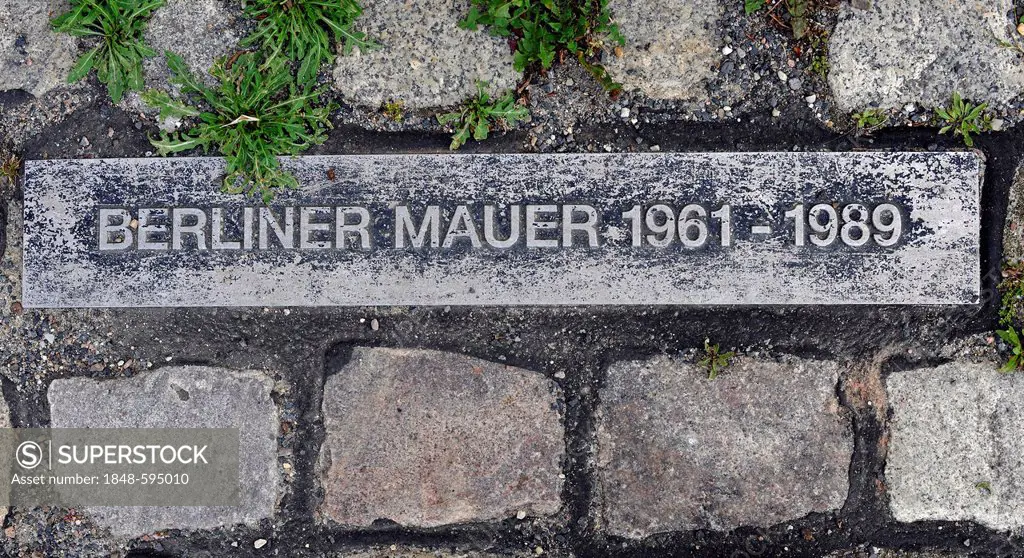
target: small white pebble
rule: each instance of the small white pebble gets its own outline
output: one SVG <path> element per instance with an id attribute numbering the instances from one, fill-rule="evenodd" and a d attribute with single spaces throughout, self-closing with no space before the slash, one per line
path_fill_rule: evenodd
<path id="1" fill-rule="evenodd" d="M 778 77 L 781 81 L 786 82 L 788 82 L 788 76 L 785 72 L 780 70 L 778 73 Z"/>
<path id="2" fill-rule="evenodd" d="M 916 105 L 914 103 L 910 103 L 904 106 L 904 111 L 909 114 L 914 113 L 917 109 Z"/>
<path id="3" fill-rule="evenodd" d="M 776 108 L 772 110 L 772 117 L 779 118 L 777 117 L 781 116 L 781 111 L 778 109 Z"/>
<path id="4" fill-rule="evenodd" d="M 649 148 L 651 152 L 660 152 L 661 150 L 660 145 L 656 144 L 652 145 Z"/>
<path id="5" fill-rule="evenodd" d="M 731 46 L 727 45 L 722 48 L 722 54 L 726 56 L 731 55 L 734 51 L 734 50 Z"/>
<path id="6" fill-rule="evenodd" d="M 620 116 L 621 118 L 625 119 L 629 118 L 629 117 L 631 113 L 630 109 L 628 107 L 621 109 Z"/>
<path id="7" fill-rule="evenodd" d="M 519 510 L 517 513 L 516 517 L 518 520 L 522 520 L 526 518 L 527 514 L 524 510 Z"/>
<path id="8" fill-rule="evenodd" d="M 813 105 L 817 100 L 816 94 L 812 94 L 805 97 L 805 100 L 808 104 Z"/>
<path id="9" fill-rule="evenodd" d="M 379 325 L 379 321 L 375 318 L 371 320 L 371 330 L 376 331 L 378 331 L 380 326 Z"/>
<path id="10" fill-rule="evenodd" d="M 269 542 L 265 539 L 259 538 L 261 539 L 256 539 L 253 544 L 253 545 L 255 549 L 259 549 L 263 547 Z"/>

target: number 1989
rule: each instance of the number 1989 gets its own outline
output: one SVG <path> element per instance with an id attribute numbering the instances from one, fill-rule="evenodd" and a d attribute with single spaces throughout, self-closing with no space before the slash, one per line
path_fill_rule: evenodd
<path id="1" fill-rule="evenodd" d="M 897 244 L 903 231 L 903 215 L 895 205 L 886 203 L 878 205 L 871 211 L 864 204 L 854 203 L 843 206 L 840 210 L 828 204 L 813 205 L 808 211 L 803 203 L 785 213 L 786 221 L 794 220 L 795 246 L 805 246 L 808 240 L 813 246 L 824 247 L 832 246 L 837 240 L 848 246 L 855 247 L 863 246 L 872 241 L 879 246 L 888 247 Z"/>

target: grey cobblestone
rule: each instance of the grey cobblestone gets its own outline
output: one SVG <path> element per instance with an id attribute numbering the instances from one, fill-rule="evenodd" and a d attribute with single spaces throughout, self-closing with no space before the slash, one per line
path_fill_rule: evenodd
<path id="1" fill-rule="evenodd" d="M 705 100 L 709 97 L 703 82 L 715 73 L 715 66 L 723 57 L 717 29 L 725 12 L 725 6 L 718 0 L 613 0 L 609 5 L 618 24 L 627 41 L 620 57 L 608 55 L 606 66 L 612 77 L 622 83 L 626 90 L 638 90 L 649 97 L 659 99 Z"/>
<path id="2" fill-rule="evenodd" d="M 469 0 L 424 0 L 415 2 L 364 2 L 364 14 L 356 23 L 356 27 L 368 33 L 382 48 L 338 57 L 334 71 L 334 87 L 353 103 L 374 108 L 389 100 L 400 101 L 409 109 L 455 105 L 476 92 L 475 80 L 488 81 L 495 92 L 513 87 L 521 76 L 513 69 L 511 51 L 506 40 L 490 36 L 486 30 L 471 31 L 459 28 L 456 24 L 468 13 Z"/>
<path id="3" fill-rule="evenodd" d="M 891 436 L 885 472 L 893 514 L 898 521 L 907 522 L 927 520 L 976 521 L 995 529 L 1017 529 L 1024 525 L 1024 516 L 1020 512 L 1024 504 L 1024 449 L 1019 442 L 1024 436 L 1024 376 L 1002 374 L 995 363 L 955 361 L 941 366 L 894 373 L 887 380 L 888 397 L 892 413 Z"/>
<path id="4" fill-rule="evenodd" d="M 272 517 L 280 490 L 280 480 L 277 464 L 277 434 L 279 428 L 277 410 L 270 396 L 274 383 L 262 373 L 193 366 L 162 368 L 127 379 L 97 380 L 82 378 L 55 380 L 48 390 L 52 428 L 240 428 L 239 476 L 240 488 L 240 505 L 235 507 L 91 507 L 86 510 L 94 521 L 118 536 L 138 536 L 164 529 L 201 529 L 238 524 L 255 525 L 260 519 Z"/>
<path id="5" fill-rule="evenodd" d="M 381 517 L 408 526 L 426 527 L 506 518 L 522 512 L 532 517 L 553 514 L 560 508 L 560 462 L 565 448 L 557 403 L 560 393 L 553 382 L 536 373 L 457 354 L 423 350 L 356 348 L 349 363 L 326 381 L 323 409 L 326 437 L 321 455 L 322 481 L 325 492 L 321 515 L 342 525 L 367 526 Z"/>
<path id="6" fill-rule="evenodd" d="M 617 535 L 640 538 L 661 532 L 698 529 L 729 530 L 742 525 L 768 526 L 811 513 L 839 509 L 845 501 L 853 442 L 849 417 L 841 409 L 835 395 L 839 367 L 831 362 L 792 360 L 773 362 L 739 357 L 717 380 L 708 380 L 702 367 L 661 356 L 649 360 L 613 363 L 601 396 L 598 432 L 602 527 Z"/>
<path id="7" fill-rule="evenodd" d="M 0 0 L 0 90 L 24 90 L 38 97 L 43 96 L 67 81 L 68 72 L 74 64 L 78 51 L 75 39 L 67 35 L 53 32 L 49 24 L 49 18 L 67 10 L 67 2 L 62 0 Z"/>
<path id="8" fill-rule="evenodd" d="M 928 0 L 873 0 L 868 3 L 843 3 L 835 31 L 831 38 L 829 83 L 840 111 L 857 111 L 873 106 L 895 109 L 911 102 L 925 107 L 946 106 L 954 90 L 976 102 L 1004 103 L 1018 96 L 1024 88 L 1024 65 L 1019 52 L 999 45 L 1001 41 L 1020 41 L 1009 18 L 1015 4 L 1010 0 L 958 0 L 935 2 Z"/>

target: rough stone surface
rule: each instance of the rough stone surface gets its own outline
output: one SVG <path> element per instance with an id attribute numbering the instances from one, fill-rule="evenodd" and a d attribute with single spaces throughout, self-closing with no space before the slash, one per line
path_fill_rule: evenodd
<path id="1" fill-rule="evenodd" d="M 1020 512 L 1024 504 L 1024 449 L 1020 442 L 1024 437 L 1024 376 L 1000 374 L 996 363 L 956 361 L 936 367 L 894 373 L 887 380 L 888 396 L 892 413 L 891 436 L 885 472 L 893 514 L 898 521 L 909 522 L 924 520 L 976 521 L 995 529 L 1017 529 L 1024 525 L 1024 516 Z"/>
<path id="2" fill-rule="evenodd" d="M 706 369 L 660 355 L 647 361 L 625 361 L 612 364 L 600 396 L 598 432 L 599 514 L 602 526 L 614 534 L 639 539 L 660 532 L 699 529 L 730 530 L 739 526 L 769 526 L 809 514 L 841 508 L 846 498 L 853 443 L 850 421 L 834 395 L 839 372 L 836 363 L 790 359 L 775 362 L 739 357 L 715 381 L 708 381 Z"/>
<path id="3" fill-rule="evenodd" d="M 0 91 L 22 89 L 36 96 L 42 96 L 67 81 L 68 72 L 74 64 L 78 53 L 75 39 L 68 35 L 55 33 L 50 29 L 49 18 L 67 10 L 68 4 L 63 0 L 0 0 Z"/>
<path id="4" fill-rule="evenodd" d="M 511 52 L 507 40 L 491 36 L 484 30 L 471 31 L 459 28 L 457 24 L 469 10 L 470 2 L 466 0 L 423 0 L 415 2 L 387 1 L 365 3 L 362 16 L 355 25 L 381 45 L 379 49 L 337 57 L 333 84 L 350 102 L 374 108 L 389 100 L 401 100 L 408 109 L 456 105 L 476 92 L 475 80 L 488 81 L 493 92 L 498 93 L 515 86 L 521 76 L 513 69 Z"/>
<path id="5" fill-rule="evenodd" d="M 277 461 L 277 433 L 279 428 L 277 410 L 270 396 L 274 382 L 260 372 L 193 366 L 159 368 L 128 379 L 100 380 L 81 378 L 54 380 L 48 391 L 52 428 L 240 428 L 239 478 L 240 484 L 240 503 L 238 507 L 92 507 L 86 509 L 94 521 L 119 536 L 138 536 L 165 529 L 199 529 L 240 524 L 255 525 L 260 519 L 272 517 L 280 489 Z"/>
<path id="6" fill-rule="evenodd" d="M 718 0 L 613 0 L 609 5 L 614 17 L 626 39 L 621 58 L 611 54 L 606 56 L 606 67 L 613 78 L 623 84 L 624 89 L 640 91 L 651 98 L 691 100 L 706 98 L 708 94 L 703 82 L 716 73 L 716 65 L 723 57 L 717 30 L 725 10 L 725 4 Z"/>
<path id="7" fill-rule="evenodd" d="M 285 161 L 303 188 L 277 194 L 278 203 L 313 207 L 360 206 L 368 211 L 366 243 L 336 233 L 333 209 L 311 216 L 327 232 L 311 234 L 294 210 L 291 249 L 284 248 L 266 227 L 250 226 L 261 239 L 241 259 L 234 249 L 211 248 L 214 234 L 203 234 L 203 250 L 195 249 L 194 235 L 177 246 L 152 238 L 150 224 L 131 237 L 163 242 L 163 250 L 137 250 L 127 242 L 120 250 L 99 250 L 100 208 L 133 208 L 121 221 L 126 229 L 141 216 L 135 208 L 200 208 L 207 226 L 213 226 L 213 208 L 223 208 L 225 240 L 240 242 L 244 229 L 238 196 L 216 191 L 224 171 L 223 159 L 198 158 L 114 160 L 27 161 L 25 189 L 25 307 L 422 305 L 711 304 L 974 304 L 980 295 L 980 187 L 984 163 L 976 152 L 916 153 L 685 153 L 317 156 Z M 797 249 L 793 221 L 782 216 L 797 205 L 828 199 L 897 204 L 904 230 L 894 245 L 880 246 L 877 234 L 854 247 L 832 234 L 832 245 L 820 250 L 808 239 Z M 707 232 L 702 247 L 684 248 L 677 232 L 694 237 L 696 228 L 670 227 L 670 245 L 655 248 L 642 231 L 636 238 L 647 245 L 633 248 L 632 221 L 624 216 L 633 206 L 649 208 L 658 200 L 675 200 L 673 215 L 689 200 L 703 202 Z M 594 211 L 592 235 L 578 233 L 566 247 L 558 205 L 585 203 Z M 552 214 L 537 213 L 552 226 L 538 234 L 549 246 L 529 245 L 525 201 L 552 205 Z M 516 242 L 511 250 L 484 243 L 489 232 L 504 240 L 510 206 L 518 206 Z M 731 246 L 724 249 L 716 212 L 717 204 L 730 205 Z M 499 225 L 485 231 L 481 205 L 466 200 L 486 200 L 497 207 Z M 435 206 L 434 242 L 420 225 L 428 205 Z M 400 228 L 396 206 L 407 207 L 412 225 Z M 422 245 L 414 250 L 411 230 L 421 230 Z M 313 238 L 318 247 L 296 237 Z M 663 213 L 648 213 L 656 221 Z"/>
<path id="8" fill-rule="evenodd" d="M 11 419 L 9 407 L 5 398 L 0 393 L 0 429 L 5 429 L 13 427 Z M 5 518 L 9 510 L 5 505 L 0 508 L 0 521 Z M 4 458 L 4 464 L 7 465 L 7 458 Z M 5 471 L 9 471 L 11 469 L 5 469 Z"/>
<path id="9" fill-rule="evenodd" d="M 323 408 L 326 436 L 320 460 L 325 497 L 320 514 L 341 525 L 367 526 L 377 519 L 388 519 L 407 526 L 427 527 L 507 518 L 523 511 L 530 516 L 551 515 L 560 508 L 560 462 L 564 452 L 563 429 L 557 401 L 561 393 L 553 382 L 536 373 L 457 354 L 434 351 L 356 347 L 349 363 L 326 381 Z"/>
<path id="10" fill-rule="evenodd" d="M 173 87 L 169 82 L 171 75 L 164 55 L 165 51 L 171 51 L 181 56 L 194 74 L 211 86 L 217 81 L 208 73 L 216 58 L 230 54 L 240 39 L 239 30 L 240 10 L 229 8 L 223 0 L 168 0 L 164 6 L 156 10 L 149 22 L 145 35 L 146 41 L 159 55 L 145 60 L 143 64 L 146 88 L 168 89 Z M 129 92 L 122 103 L 126 108 L 156 112 L 142 102 L 138 92 Z M 163 126 L 169 130 L 177 126 L 178 118 Z"/>
<path id="11" fill-rule="evenodd" d="M 1009 201 L 1003 235 L 1003 259 L 1013 262 L 1018 262 L 1024 260 L 1024 166 L 1017 169 L 1009 195 Z"/>
<path id="12" fill-rule="evenodd" d="M 999 41 L 1020 41 L 1009 18 L 1015 4 L 1010 0 L 955 0 L 936 2 L 929 0 L 871 0 L 868 10 L 855 7 L 853 3 L 843 3 L 836 28 L 831 38 L 829 83 L 841 111 L 861 110 L 870 106 L 895 108 L 911 102 L 924 107 L 946 106 L 955 91 L 976 102 L 1005 103 L 1018 96 L 1024 88 L 1024 65 L 1018 51 L 1000 46 Z"/>
<path id="13" fill-rule="evenodd" d="M 531 554 L 495 554 L 472 551 L 459 551 L 437 550 L 426 548 L 418 548 L 394 545 L 387 547 L 380 547 L 329 554 L 329 558 L 518 558 L 528 558 Z"/>

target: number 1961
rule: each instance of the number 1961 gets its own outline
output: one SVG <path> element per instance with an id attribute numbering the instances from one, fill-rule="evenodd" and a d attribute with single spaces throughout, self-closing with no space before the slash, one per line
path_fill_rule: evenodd
<path id="1" fill-rule="evenodd" d="M 863 204 L 851 203 L 838 209 L 828 204 L 816 204 L 808 210 L 803 203 L 784 213 L 786 222 L 793 221 L 794 245 L 802 247 L 808 242 L 817 247 L 828 247 L 839 241 L 850 247 L 860 247 L 873 240 L 878 246 L 887 247 L 897 244 L 903 231 L 903 217 L 898 207 L 888 203 L 879 204 L 871 210 Z M 703 247 L 710 239 L 709 220 L 719 222 L 718 238 L 722 247 L 731 247 L 733 235 L 731 206 L 726 204 L 716 211 L 710 211 L 700 204 L 690 204 L 677 211 L 669 205 L 657 204 L 645 208 L 637 205 L 622 213 L 623 220 L 630 223 L 632 246 L 637 247 L 648 245 L 660 248 L 668 247 L 677 242 L 686 248 L 695 249 Z"/>

